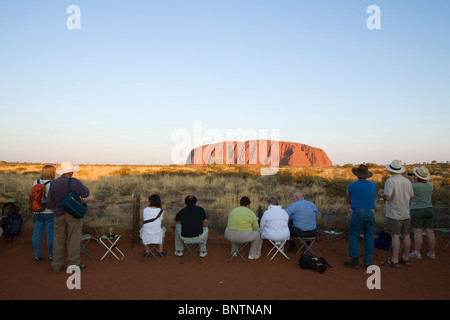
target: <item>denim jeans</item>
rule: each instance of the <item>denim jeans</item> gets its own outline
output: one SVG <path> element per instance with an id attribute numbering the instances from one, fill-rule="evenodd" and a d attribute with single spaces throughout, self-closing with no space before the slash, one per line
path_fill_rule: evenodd
<path id="1" fill-rule="evenodd" d="M 352 213 L 349 230 L 349 252 L 351 259 L 355 259 L 359 257 L 359 240 L 360 234 L 364 234 L 364 265 L 371 265 L 371 262 L 374 250 L 374 232 L 375 220 L 374 215 L 370 209 L 362 208 L 355 208 Z"/>
<path id="2" fill-rule="evenodd" d="M 32 247 L 35 257 L 42 256 L 41 245 L 42 237 L 45 230 L 46 235 L 47 249 L 49 257 L 53 257 L 53 247 L 54 225 L 54 215 L 52 214 L 40 213 L 42 214 L 34 214 L 34 229 L 32 239 Z"/>

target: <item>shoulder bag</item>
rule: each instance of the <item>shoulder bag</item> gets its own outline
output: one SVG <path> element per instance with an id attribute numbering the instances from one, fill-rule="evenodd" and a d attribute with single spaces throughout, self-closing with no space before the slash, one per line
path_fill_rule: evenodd
<path id="1" fill-rule="evenodd" d="M 69 178 L 67 193 L 65 197 L 62 202 L 62 206 L 65 210 L 67 212 L 77 219 L 82 219 L 85 215 L 87 211 L 87 204 L 78 196 L 76 192 L 71 190 L 71 182 L 72 178 Z"/>

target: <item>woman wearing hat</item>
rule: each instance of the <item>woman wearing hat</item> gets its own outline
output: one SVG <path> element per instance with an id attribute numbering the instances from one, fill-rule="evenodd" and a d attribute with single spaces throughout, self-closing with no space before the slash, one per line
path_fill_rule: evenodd
<path id="1" fill-rule="evenodd" d="M 410 206 L 411 226 L 414 232 L 414 242 L 415 250 L 409 254 L 410 257 L 418 259 L 422 258 L 420 251 L 422 244 L 422 232 L 425 228 L 426 238 L 430 251 L 426 254 L 429 258 L 434 259 L 436 258 L 435 251 L 435 237 L 433 229 L 434 217 L 431 199 L 433 188 L 433 184 L 428 181 L 431 177 L 430 173 L 426 167 L 423 166 L 413 169 L 414 176 L 413 177 L 413 188 L 415 197 L 411 202 Z"/>
<path id="2" fill-rule="evenodd" d="M 371 265 L 374 248 L 374 232 L 375 220 L 373 212 L 375 208 L 376 187 L 374 183 L 366 179 L 370 178 L 373 175 L 364 164 L 352 169 L 353 174 L 358 178 L 358 180 L 349 184 L 346 192 L 351 206 L 352 214 L 349 229 L 349 253 L 351 260 L 344 262 L 344 265 L 351 268 L 359 268 L 358 262 L 359 252 L 359 240 L 360 234 L 364 233 L 364 266 L 367 267 Z"/>

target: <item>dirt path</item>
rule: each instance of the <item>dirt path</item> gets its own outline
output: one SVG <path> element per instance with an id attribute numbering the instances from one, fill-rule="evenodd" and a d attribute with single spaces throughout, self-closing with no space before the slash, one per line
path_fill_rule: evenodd
<path id="1" fill-rule="evenodd" d="M 398 269 L 381 268 L 381 290 L 369 290 L 365 284 L 369 276 L 364 269 L 353 270 L 344 267 L 342 263 L 347 257 L 347 243 L 345 239 L 338 241 L 341 253 L 333 246 L 319 251 L 326 243 L 321 237 L 313 246 L 333 266 L 322 275 L 314 271 L 299 269 L 298 258 L 294 253 L 288 251 L 289 261 L 279 254 L 271 261 L 265 256 L 270 248 L 268 243 L 264 243 L 262 258 L 245 263 L 237 256 L 229 263 L 225 262 L 230 250 L 230 245 L 221 235 L 211 234 L 208 246 L 208 254 L 200 265 L 192 257 L 184 264 L 180 264 L 179 258 L 173 255 L 174 247 L 173 236 L 168 235 L 164 244 L 168 254 L 160 263 L 151 257 L 143 262 L 143 246 L 131 248 L 131 235 L 124 235 L 117 246 L 125 253 L 125 259 L 118 261 L 110 254 L 102 261 L 99 260 L 107 250 L 93 241 L 87 246 L 94 257 L 92 261 L 83 253 L 81 262 L 87 264 L 87 270 L 81 272 L 81 290 L 69 290 L 65 284 L 70 275 L 65 273 L 53 274 L 47 261 L 36 264 L 32 264 L 31 234 L 22 234 L 11 243 L 0 242 L 0 286 L 0 299 L 24 300 L 45 299 L 87 299 L 103 299 L 112 300 L 116 299 L 185 300 L 270 300 L 353 299 L 388 300 L 392 299 L 409 300 L 446 300 L 450 299 L 449 252 L 444 250 L 440 242 L 437 247 L 437 259 L 433 261 L 425 257 L 421 260 L 413 260 L 411 267 L 402 266 Z M 389 258 L 390 252 L 377 250 L 372 263 L 377 264 Z"/>

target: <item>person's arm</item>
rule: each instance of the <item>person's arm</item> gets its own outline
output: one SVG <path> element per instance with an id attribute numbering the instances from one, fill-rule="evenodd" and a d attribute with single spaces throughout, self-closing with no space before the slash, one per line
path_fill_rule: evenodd
<path id="1" fill-rule="evenodd" d="M 164 219 L 165 211 L 163 210 L 162 214 L 161 223 L 161 227 L 164 227 L 164 224 L 165 220 Z"/>
<path id="2" fill-rule="evenodd" d="M 262 216 L 260 220 L 260 229 L 263 230 L 265 226 L 266 222 L 266 214 L 267 210 Z"/>
<path id="3" fill-rule="evenodd" d="M 73 188 L 71 189 L 76 191 L 78 195 L 84 198 L 90 197 L 89 196 L 90 194 L 90 190 L 79 180 L 75 178 L 72 178 L 72 186 L 75 184 L 75 187 L 71 187 Z"/>
<path id="4" fill-rule="evenodd" d="M 55 213 L 53 209 L 55 208 L 55 201 L 52 190 L 52 185 L 54 185 L 50 183 L 49 191 L 46 197 L 46 207 L 47 209 L 51 209 L 53 214 Z"/>
<path id="5" fill-rule="evenodd" d="M 203 227 L 208 227 L 208 221 L 209 220 L 205 219 L 203 221 Z"/>
<path id="6" fill-rule="evenodd" d="M 380 195 L 384 200 L 389 201 L 391 200 L 392 196 L 392 191 L 393 185 L 391 185 L 391 182 L 389 178 L 385 183 L 384 189 L 380 190 Z"/>

